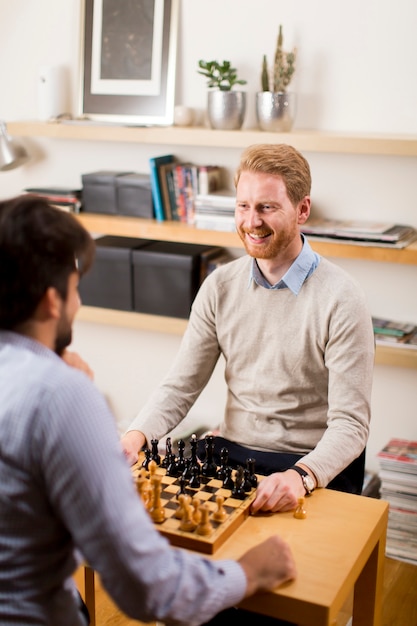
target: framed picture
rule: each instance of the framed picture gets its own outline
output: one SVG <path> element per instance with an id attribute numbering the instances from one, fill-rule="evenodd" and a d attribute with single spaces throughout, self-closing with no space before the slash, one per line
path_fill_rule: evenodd
<path id="1" fill-rule="evenodd" d="M 133 125 L 173 125 L 175 88 L 179 0 L 82 0 L 82 15 L 80 115 L 87 119 Z"/>

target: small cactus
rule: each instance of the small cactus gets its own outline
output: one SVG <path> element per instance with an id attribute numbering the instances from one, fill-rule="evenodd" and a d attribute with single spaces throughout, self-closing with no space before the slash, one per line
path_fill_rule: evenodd
<path id="1" fill-rule="evenodd" d="M 290 52 L 283 52 L 283 38 L 282 25 L 280 25 L 279 30 L 273 68 L 272 84 L 270 85 L 269 71 L 267 66 L 266 55 L 263 56 L 262 71 L 261 75 L 262 91 L 269 91 L 271 86 L 271 91 L 276 92 L 285 92 L 290 82 L 295 71 L 296 49 Z"/>
<path id="2" fill-rule="evenodd" d="M 262 91 L 269 91 L 269 74 L 267 60 L 267 56 L 263 54 L 262 70 L 261 77 L 261 81 Z"/>

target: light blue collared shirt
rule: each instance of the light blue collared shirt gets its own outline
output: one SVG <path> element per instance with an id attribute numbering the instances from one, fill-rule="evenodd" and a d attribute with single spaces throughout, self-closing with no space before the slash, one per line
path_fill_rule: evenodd
<path id="1" fill-rule="evenodd" d="M 304 282 L 314 271 L 317 267 L 320 261 L 320 256 L 312 250 L 309 243 L 302 233 L 303 246 L 301 252 L 293 263 L 281 279 L 276 284 L 272 285 L 267 281 L 261 272 L 255 258 L 252 263 L 250 279 L 249 283 L 253 280 L 260 286 L 269 289 L 280 289 L 289 288 L 297 296 Z"/>

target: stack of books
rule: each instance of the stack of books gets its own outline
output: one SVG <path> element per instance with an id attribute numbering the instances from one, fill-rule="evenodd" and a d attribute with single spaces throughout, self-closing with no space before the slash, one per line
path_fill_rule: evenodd
<path id="1" fill-rule="evenodd" d="M 82 206 L 81 196 L 82 198 L 82 190 L 78 189 L 63 187 L 32 187 L 23 190 L 28 194 L 37 196 L 44 199 L 56 207 L 74 213 L 79 213 Z"/>
<path id="2" fill-rule="evenodd" d="M 417 565 L 417 441 L 413 441 L 393 438 L 378 454 L 380 466 L 381 491 L 381 498 L 389 501 L 389 513 L 386 551 L 387 556 Z"/>
<path id="3" fill-rule="evenodd" d="M 235 231 L 235 220 L 234 216 L 235 210 L 235 192 L 228 190 L 220 190 L 207 194 L 197 194 L 195 200 L 195 223 L 196 227 L 203 229 L 226 231 Z"/>
<path id="4" fill-rule="evenodd" d="M 399 347 L 414 349 L 417 349 L 417 325 L 413 323 L 405 323 L 381 318 L 373 317 L 372 319 L 375 338 L 377 344 L 384 345 L 395 345 Z"/>
<path id="5" fill-rule="evenodd" d="M 172 220 L 191 224 L 195 224 L 195 201 L 197 194 L 209 194 L 220 188 L 223 172 L 222 167 L 211 165 L 203 165 L 199 166 L 192 163 L 179 162 L 174 155 L 170 154 L 149 158 L 151 180 L 152 195 L 154 207 L 155 217 L 158 221 Z"/>
<path id="6" fill-rule="evenodd" d="M 305 225 L 301 227 L 302 232 L 310 238 L 341 243 L 369 246 L 378 246 L 394 248 L 404 248 L 417 239 L 417 231 L 411 226 L 393 223 L 363 221 L 343 220 L 335 220 L 320 218 L 310 218 Z"/>

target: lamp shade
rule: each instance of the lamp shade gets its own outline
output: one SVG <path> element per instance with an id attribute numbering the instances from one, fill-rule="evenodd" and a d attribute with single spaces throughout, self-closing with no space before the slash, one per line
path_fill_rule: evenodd
<path id="1" fill-rule="evenodd" d="M 28 155 L 24 147 L 20 145 L 17 141 L 8 135 L 6 125 L 3 121 L 0 121 L 0 171 L 6 171 L 20 166 L 28 159 Z"/>

